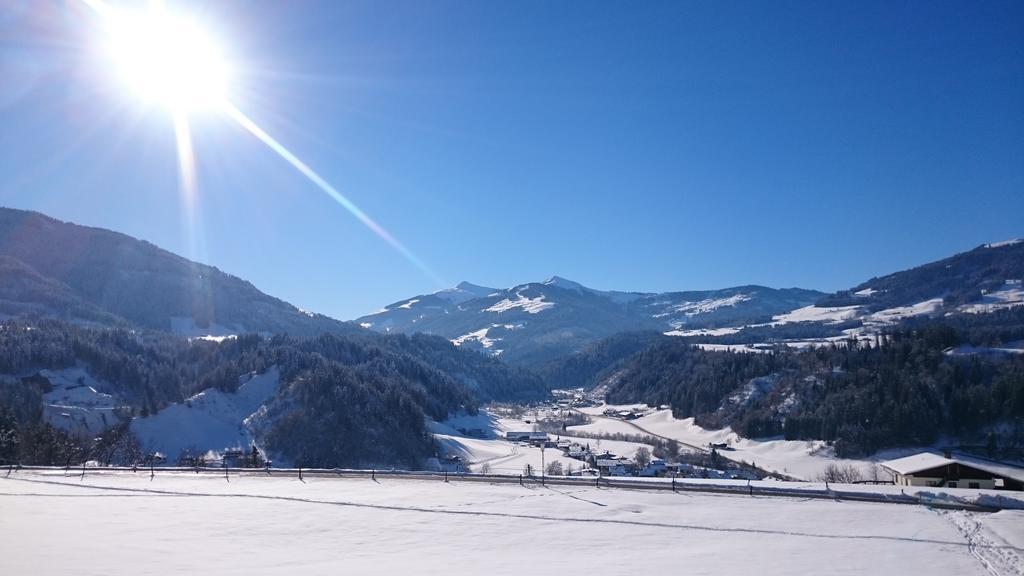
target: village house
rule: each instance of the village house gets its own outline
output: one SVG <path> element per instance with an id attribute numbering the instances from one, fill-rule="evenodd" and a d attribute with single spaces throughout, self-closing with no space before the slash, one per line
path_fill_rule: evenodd
<path id="1" fill-rule="evenodd" d="M 549 438 L 546 432 L 528 431 L 508 431 L 505 436 L 506 440 L 510 441 L 531 442 L 547 442 Z"/>
<path id="2" fill-rule="evenodd" d="M 669 471 L 667 463 L 663 460 L 655 459 L 643 468 L 638 471 L 638 476 L 647 477 L 665 476 Z"/>
<path id="3" fill-rule="evenodd" d="M 973 458 L 924 452 L 918 454 L 880 463 L 881 466 L 892 473 L 894 484 L 902 486 L 916 486 L 958 488 L 1024 490 L 1024 469 Z"/>
<path id="4" fill-rule="evenodd" d="M 617 458 L 600 458 L 595 460 L 595 466 L 603 476 L 624 476 L 632 474 L 635 467 L 634 463 L 626 458 L 619 457 Z"/>

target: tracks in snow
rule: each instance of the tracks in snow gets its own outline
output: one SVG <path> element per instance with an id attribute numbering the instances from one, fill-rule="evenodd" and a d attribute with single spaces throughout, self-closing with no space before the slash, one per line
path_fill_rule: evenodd
<path id="1" fill-rule="evenodd" d="M 981 523 L 975 513 L 963 511 L 939 511 L 964 537 L 967 543 L 967 548 L 970 554 L 979 560 L 988 573 L 992 576 L 1024 576 L 1024 552 L 1011 546 L 989 530 Z"/>

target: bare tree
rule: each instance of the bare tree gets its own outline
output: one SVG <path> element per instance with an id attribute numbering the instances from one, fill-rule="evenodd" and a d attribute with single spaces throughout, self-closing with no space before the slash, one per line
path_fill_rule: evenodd
<path id="1" fill-rule="evenodd" d="M 483 462 L 479 468 L 479 473 L 487 475 L 492 473 L 492 469 L 489 462 Z"/>
<path id="2" fill-rule="evenodd" d="M 650 463 L 651 459 L 651 453 L 649 449 L 642 446 L 637 449 L 635 454 L 634 459 L 636 463 L 639 468 L 644 468 Z"/>
<path id="3" fill-rule="evenodd" d="M 883 474 L 880 466 L 876 463 L 872 463 L 869 469 L 870 479 L 874 482 L 881 482 Z"/>
<path id="4" fill-rule="evenodd" d="M 547 475 L 556 476 L 562 476 L 564 473 L 562 463 L 556 460 L 551 462 L 547 465 L 546 470 Z"/>
<path id="5" fill-rule="evenodd" d="M 842 464 L 830 463 L 818 477 L 818 481 L 837 483 L 854 483 L 864 480 L 859 468 L 852 464 Z"/>

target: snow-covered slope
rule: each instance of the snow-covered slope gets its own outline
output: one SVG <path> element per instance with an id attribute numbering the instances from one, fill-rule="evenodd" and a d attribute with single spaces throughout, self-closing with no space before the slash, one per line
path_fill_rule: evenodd
<path id="1" fill-rule="evenodd" d="M 385 332 L 424 332 L 444 336 L 459 345 L 469 345 L 482 352 L 497 355 L 510 362 L 534 364 L 580 350 L 588 344 L 621 331 L 654 330 L 664 332 L 710 328 L 742 322 L 769 321 L 772 317 L 812 303 L 825 295 L 814 291 L 796 289 L 778 290 L 756 286 L 747 286 L 721 290 L 662 293 L 637 293 L 595 290 L 557 275 L 544 281 L 524 284 L 501 290 L 477 286 L 464 282 L 453 288 L 396 302 L 380 311 L 357 320 L 362 326 Z"/>
<path id="2" fill-rule="evenodd" d="M 38 374 L 48 380 L 52 389 L 43 396 L 43 417 L 50 424 L 63 430 L 79 436 L 96 434 L 119 423 L 130 411 L 119 399 L 112 395 L 99 391 L 105 388 L 109 389 L 94 378 L 84 368 L 71 368 L 60 370 L 43 370 Z"/>
<path id="3" fill-rule="evenodd" d="M 209 450 L 221 451 L 227 448 L 249 448 L 257 439 L 249 419 L 259 412 L 262 406 L 273 397 L 280 383 L 280 373 L 277 367 L 273 367 L 263 374 L 243 376 L 236 392 L 228 393 L 219 390 L 209 389 L 199 393 L 182 403 L 169 406 L 154 415 L 144 418 L 135 418 L 130 426 L 145 450 L 162 452 L 173 463 L 184 449 L 199 455 Z"/>

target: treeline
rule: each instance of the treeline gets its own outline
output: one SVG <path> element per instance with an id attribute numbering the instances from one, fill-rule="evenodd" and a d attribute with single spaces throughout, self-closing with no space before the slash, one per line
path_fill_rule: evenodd
<path id="1" fill-rule="evenodd" d="M 269 407 L 275 418 L 264 418 L 262 433 L 276 454 L 306 466 L 356 466 L 364 464 L 410 465 L 432 454 L 424 418 L 442 419 L 458 409 L 474 414 L 481 400 L 514 400 L 543 398 L 548 392 L 540 378 L 474 353 L 459 350 L 443 338 L 427 336 L 340 335 L 328 334 L 306 339 L 278 336 L 269 339 L 250 334 L 219 342 L 188 340 L 162 333 L 112 329 L 95 329 L 53 321 L 29 324 L 13 322 L 0 324 L 0 407 L 6 428 L 0 429 L 0 439 L 9 437 L 4 458 L 62 465 L 67 451 L 62 434 L 42 421 L 43 397 L 50 383 L 37 372 L 83 366 L 113 394 L 127 404 L 135 415 L 144 417 L 209 387 L 234 392 L 242 375 L 278 366 L 283 383 Z M 38 442 L 25 441 L 39 434 L 53 438 Z"/>
<path id="2" fill-rule="evenodd" d="M 657 342 L 670 338 L 656 331 L 643 331 L 639 332 L 623 332 L 600 340 L 587 346 L 579 352 L 548 361 L 536 368 L 535 372 L 554 387 L 565 389 L 588 387 L 620 366 L 626 359 Z"/>
<path id="3" fill-rule="evenodd" d="M 898 330 L 883 336 L 877 346 L 864 346 L 852 341 L 799 351 L 778 346 L 771 354 L 706 352 L 682 342 L 665 341 L 631 358 L 609 392 L 608 401 L 614 403 L 646 402 L 651 405 L 670 404 L 676 418 L 695 417 L 699 425 L 714 428 L 729 425 L 746 437 L 784 436 L 790 439 L 819 439 L 833 442 L 840 456 L 862 455 L 895 445 L 926 445 L 937 441 L 942 434 L 968 435 L 1000 423 L 1009 423 L 996 441 L 1004 443 L 1024 442 L 1024 355 L 986 355 L 952 356 L 944 351 L 961 343 L 961 337 L 951 325 L 933 324 L 913 330 Z M 755 385 L 751 380 L 771 376 Z"/>

